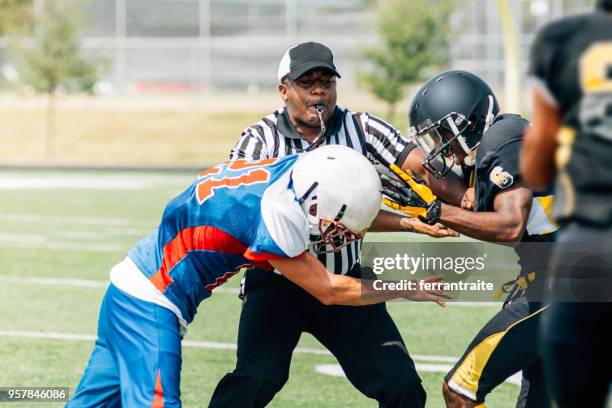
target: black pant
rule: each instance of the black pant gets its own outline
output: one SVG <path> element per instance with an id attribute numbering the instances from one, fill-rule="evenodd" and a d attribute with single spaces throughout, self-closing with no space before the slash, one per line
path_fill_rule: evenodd
<path id="1" fill-rule="evenodd" d="M 541 318 L 546 312 L 546 307 L 540 303 L 528 302 L 526 296 L 521 296 L 498 312 L 481 330 L 469 345 L 466 352 L 446 376 L 445 380 L 451 389 L 479 403 L 483 403 L 489 393 L 511 375 L 522 370 L 524 376 L 516 407 L 537 408 L 545 408 L 549 406 L 542 373 L 541 356 L 538 346 L 538 328 Z"/>
<path id="2" fill-rule="evenodd" d="M 302 332 L 309 332 L 331 351 L 342 367 L 350 382 L 365 395 L 378 401 L 380 407 L 421 407 L 425 405 L 426 395 L 400 334 L 384 304 L 359 307 L 337 306 L 326 306 L 284 278 L 267 271 L 248 271 L 247 291 L 241 314 L 238 338 L 237 364 L 234 371 L 225 375 L 216 387 L 209 406 L 217 408 L 241 407 L 246 408 L 266 406 L 287 381 L 292 353 Z"/>
<path id="3" fill-rule="evenodd" d="M 573 223 L 562 228 L 552 264 L 554 274 L 551 284 L 551 303 L 549 310 L 542 323 L 541 345 L 547 384 L 553 399 L 557 407 L 604 407 L 612 381 L 612 352 L 610 334 L 612 323 L 612 228 L 602 229 L 584 226 Z"/>

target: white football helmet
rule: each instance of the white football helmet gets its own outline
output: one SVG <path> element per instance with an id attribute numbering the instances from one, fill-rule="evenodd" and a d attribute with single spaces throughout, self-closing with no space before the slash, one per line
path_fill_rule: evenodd
<path id="1" fill-rule="evenodd" d="M 292 170 L 292 179 L 294 191 L 309 222 L 311 235 L 320 236 L 319 240 L 313 243 L 315 252 L 325 252 L 325 244 L 330 245 L 336 251 L 354 241 L 361 239 L 379 211 L 381 203 L 381 183 L 377 172 L 371 163 L 362 155 L 350 148 L 338 145 L 326 145 L 304 155 L 298 159 Z"/>

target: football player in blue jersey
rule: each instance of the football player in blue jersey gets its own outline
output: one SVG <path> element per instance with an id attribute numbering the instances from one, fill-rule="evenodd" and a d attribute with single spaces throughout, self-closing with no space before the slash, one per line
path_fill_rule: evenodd
<path id="1" fill-rule="evenodd" d="M 367 281 L 330 273 L 308 250 L 311 235 L 320 236 L 315 245 L 330 245 L 336 250 L 362 237 L 380 209 L 381 185 L 377 172 L 367 159 L 352 149 L 340 146 L 325 146 L 299 158 L 295 155 L 259 161 L 239 160 L 222 164 L 203 172 L 188 189 L 171 200 L 165 209 L 158 229 L 131 249 L 123 261 L 114 266 L 110 274 L 111 282 L 101 305 L 96 343 L 85 372 L 68 407 L 112 406 L 139 407 L 180 407 L 181 339 L 189 323 L 194 319 L 199 303 L 210 296 L 213 290 L 242 268 L 257 266 L 277 270 L 324 304 L 364 305 L 382 302 L 395 298 L 404 298 L 417 301 L 433 301 L 441 305 L 449 295 L 443 291 L 408 290 L 378 291 Z M 434 276 L 424 280 L 437 283 L 442 277 Z"/>

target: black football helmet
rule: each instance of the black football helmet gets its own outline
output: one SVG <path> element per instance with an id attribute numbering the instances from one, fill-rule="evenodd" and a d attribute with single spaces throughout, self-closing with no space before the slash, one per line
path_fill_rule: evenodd
<path id="1" fill-rule="evenodd" d="M 491 88 L 480 78 L 468 71 L 452 70 L 438 74 L 424 84 L 414 98 L 410 109 L 409 118 L 411 126 L 410 133 L 425 156 L 424 167 L 437 178 L 443 178 L 452 168 L 456 157 L 451 152 L 451 144 L 455 141 L 466 154 L 464 164 L 472 167 L 475 163 L 475 150 L 479 144 L 483 134 L 492 123 L 499 110 L 498 102 Z"/>

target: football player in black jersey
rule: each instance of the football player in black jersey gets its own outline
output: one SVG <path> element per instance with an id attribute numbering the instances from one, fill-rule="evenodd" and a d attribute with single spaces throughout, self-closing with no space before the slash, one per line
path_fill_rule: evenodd
<path id="1" fill-rule="evenodd" d="M 526 136 L 521 159 L 521 167 L 525 181 L 535 188 L 546 188 L 556 180 L 557 199 L 554 207 L 560 230 L 551 264 L 553 272 L 550 309 L 543 320 L 541 341 L 546 379 L 554 404 L 559 407 L 605 407 L 612 381 L 612 357 L 609 332 L 612 322 L 612 14 L 612 0 L 599 0 L 597 11 L 552 22 L 540 31 L 532 47 L 530 73 L 534 80 L 533 99 L 534 103 L 533 126 Z"/>
<path id="2" fill-rule="evenodd" d="M 460 360 L 446 376 L 442 387 L 447 407 L 470 407 L 483 406 L 487 394 L 511 375 L 523 370 L 523 382 L 518 406 L 544 408 L 549 404 L 542 377 L 541 357 L 537 347 L 538 320 L 545 307 L 537 295 L 547 264 L 546 254 L 532 242 L 549 242 L 556 226 L 547 215 L 553 197 L 546 194 L 536 194 L 524 183 L 519 167 L 519 151 L 528 122 L 518 115 L 500 114 L 496 97 L 488 85 L 475 75 L 464 71 L 448 71 L 435 76 L 420 89 L 411 106 L 410 117 L 413 135 L 425 155 L 424 167 L 438 178 L 443 178 L 460 165 L 474 193 L 473 203 L 465 202 L 461 207 L 441 203 L 440 222 L 461 233 L 477 239 L 493 242 L 513 243 L 519 258 L 520 275 L 506 287 L 510 292 L 501 311 L 490 320 L 475 337 Z"/>

